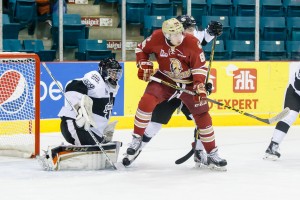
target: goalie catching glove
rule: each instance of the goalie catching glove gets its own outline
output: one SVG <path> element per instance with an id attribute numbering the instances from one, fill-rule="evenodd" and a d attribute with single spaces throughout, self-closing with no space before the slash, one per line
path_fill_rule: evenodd
<path id="1" fill-rule="evenodd" d="M 202 83 L 197 83 L 199 84 L 195 84 L 193 87 L 193 89 L 196 94 L 194 95 L 194 99 L 195 103 L 202 105 L 206 104 L 206 102 L 207 98 L 206 100 L 207 95 L 205 87 L 206 86 Z"/>
<path id="2" fill-rule="evenodd" d="M 143 60 L 139 61 L 137 65 L 138 69 L 138 78 L 147 82 L 150 80 L 150 76 L 153 75 L 154 72 L 153 67 L 153 63 L 151 61 L 147 60 Z"/>
<path id="3" fill-rule="evenodd" d="M 91 98 L 86 95 L 83 95 L 81 99 L 80 105 L 78 111 L 78 113 L 75 120 L 76 124 L 79 128 L 84 127 L 85 130 L 89 130 L 90 128 L 90 126 L 96 127 L 96 124 L 94 120 L 93 119 L 92 112 L 93 102 Z"/>

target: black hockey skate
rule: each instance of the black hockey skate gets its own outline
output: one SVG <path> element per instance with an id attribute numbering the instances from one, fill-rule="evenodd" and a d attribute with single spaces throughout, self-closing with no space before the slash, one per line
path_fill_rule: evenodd
<path id="1" fill-rule="evenodd" d="M 133 136 L 132 142 L 130 144 L 127 150 L 127 154 L 130 155 L 136 155 L 139 149 L 141 148 L 142 144 L 142 137 L 140 135 L 136 134 L 132 134 Z"/>
<path id="2" fill-rule="evenodd" d="M 227 166 L 227 162 L 226 160 L 219 157 L 218 152 L 218 148 L 216 147 L 207 155 L 207 159 L 208 167 L 213 170 L 226 171 L 227 171 L 226 166 Z"/>
<path id="3" fill-rule="evenodd" d="M 207 168 L 208 166 L 207 154 L 202 150 L 195 150 L 194 155 L 195 167 L 200 168 Z"/>
<path id="4" fill-rule="evenodd" d="M 278 151 L 279 149 L 279 144 L 275 142 L 271 141 L 271 142 L 266 151 L 265 150 L 265 155 L 263 159 L 270 160 L 274 161 L 278 159 L 281 155 Z"/>

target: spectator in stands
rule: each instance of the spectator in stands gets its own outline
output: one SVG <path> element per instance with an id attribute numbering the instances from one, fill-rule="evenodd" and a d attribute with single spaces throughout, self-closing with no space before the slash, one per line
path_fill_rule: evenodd
<path id="1" fill-rule="evenodd" d="M 36 0 L 37 6 L 37 11 L 38 21 L 40 22 L 38 28 L 39 29 L 38 34 L 40 33 L 40 36 L 44 38 L 42 39 L 47 39 L 51 38 L 51 32 L 50 32 L 52 25 L 52 15 L 53 13 L 58 15 L 59 13 L 59 1 L 57 0 Z M 63 2 L 63 13 L 66 13 L 67 9 L 67 1 L 65 0 Z"/>
<path id="2" fill-rule="evenodd" d="M 2 0 L 2 13 L 5 14 L 9 14 L 9 11 L 8 0 Z"/>

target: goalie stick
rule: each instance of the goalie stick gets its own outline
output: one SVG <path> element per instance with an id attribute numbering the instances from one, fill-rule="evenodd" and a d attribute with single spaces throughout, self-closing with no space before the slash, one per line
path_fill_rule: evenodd
<path id="1" fill-rule="evenodd" d="M 65 98 L 65 99 L 77 115 L 78 115 L 78 113 L 77 111 L 70 101 L 66 96 L 63 90 L 60 85 L 59 85 L 57 80 L 56 80 L 47 66 L 46 63 L 43 62 L 42 64 L 43 66 L 46 70 L 49 75 L 58 87 L 61 92 Z M 95 136 L 91 131 L 89 128 L 88 130 L 86 130 L 90 135 L 103 154 L 104 154 L 107 160 L 114 169 L 117 170 L 117 167 L 115 165 L 108 156 L 103 148 Z"/>
<path id="2" fill-rule="evenodd" d="M 271 118 L 261 118 L 252 114 L 246 112 L 232 107 L 224 104 L 224 103 L 219 102 L 209 98 L 206 98 L 208 102 L 210 102 L 218 105 L 224 108 L 232 110 L 240 114 L 250 117 L 267 124 L 271 124 L 275 122 L 279 121 L 286 116 L 287 116 L 290 110 L 287 106 L 283 111 L 282 111 L 275 116 Z M 150 79 L 150 80 L 166 85 L 175 89 L 186 93 L 192 95 L 196 95 L 196 93 L 192 91 L 185 89 L 173 84 L 155 77 L 151 76 Z"/>

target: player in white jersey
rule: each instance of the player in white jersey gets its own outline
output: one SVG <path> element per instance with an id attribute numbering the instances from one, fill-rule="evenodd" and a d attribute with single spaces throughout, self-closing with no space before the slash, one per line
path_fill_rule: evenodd
<path id="1" fill-rule="evenodd" d="M 104 131 L 110 118 L 116 96 L 119 88 L 118 81 L 121 77 L 122 73 L 121 67 L 117 61 L 111 58 L 103 60 L 99 64 L 99 70 L 86 73 L 83 78 L 73 80 L 67 85 L 65 95 L 75 107 L 80 105 L 80 101 L 85 94 L 93 100 L 92 117 L 96 124 L 96 127 L 92 126 L 91 130 L 95 135 L 99 142 L 108 142 L 110 138 L 105 138 Z M 67 142 L 76 145 L 91 145 L 95 144 L 94 140 L 90 137 L 84 127 L 84 118 L 82 114 L 76 115 L 68 103 L 65 103 L 58 115 L 62 119 L 61 124 L 61 131 Z"/>
<path id="2" fill-rule="evenodd" d="M 60 126 L 62 134 L 68 143 L 73 145 L 62 145 L 49 148 L 45 156 L 41 159 L 43 167 L 48 170 L 75 169 L 101 169 L 106 168 L 107 163 L 102 151 L 97 144 L 95 140 L 91 135 L 92 133 L 96 139 L 111 158 L 112 161 L 116 162 L 121 142 L 111 142 L 115 126 L 117 121 L 108 124 L 119 87 L 118 81 L 122 78 L 122 69 L 119 63 L 113 58 L 108 58 L 100 61 L 98 70 L 87 72 L 82 78 L 71 80 L 67 85 L 65 91 L 66 103 L 61 109 L 58 115 L 61 119 L 61 124 Z M 74 108 L 78 111 L 76 112 L 72 109 Z"/>
<path id="3" fill-rule="evenodd" d="M 151 122 L 150 122 L 145 131 L 143 138 L 142 148 L 144 148 L 147 143 L 159 132 L 163 124 L 167 124 L 171 118 L 172 114 L 177 110 L 175 109 L 181 110 L 188 120 L 192 120 L 192 116 L 190 112 L 184 104 L 182 104 L 181 100 L 177 98 L 172 99 L 167 101 L 164 101 L 156 106 L 152 114 Z M 217 37 L 221 35 L 223 31 L 223 27 L 221 23 L 217 21 L 211 21 L 207 28 L 201 31 L 199 31 L 196 25 L 196 20 L 192 16 L 186 15 L 182 15 L 175 18 L 182 23 L 184 29 L 184 33 L 193 35 L 200 41 L 202 46 L 204 46 L 208 43 L 215 37 Z M 203 146 L 200 140 L 198 138 L 197 143 L 194 159 L 196 163 L 206 164 L 206 160 L 207 161 L 205 152 L 203 152 Z M 209 96 L 212 90 L 212 83 L 208 82 L 206 85 L 206 90 Z M 196 128 L 195 130 L 195 136 L 196 134 Z"/>
<path id="4" fill-rule="evenodd" d="M 288 115 L 280 121 L 277 124 L 273 133 L 273 138 L 272 136 L 271 142 L 265 152 L 265 156 L 264 159 L 273 160 L 277 160 L 281 155 L 279 152 L 279 146 L 288 132 L 290 126 L 294 123 L 298 116 L 300 111 L 300 62 L 294 62 L 290 64 L 290 70 L 289 81 L 287 89 L 285 95 L 284 107 L 287 108 L 286 107 L 290 108 L 290 111 Z"/>

